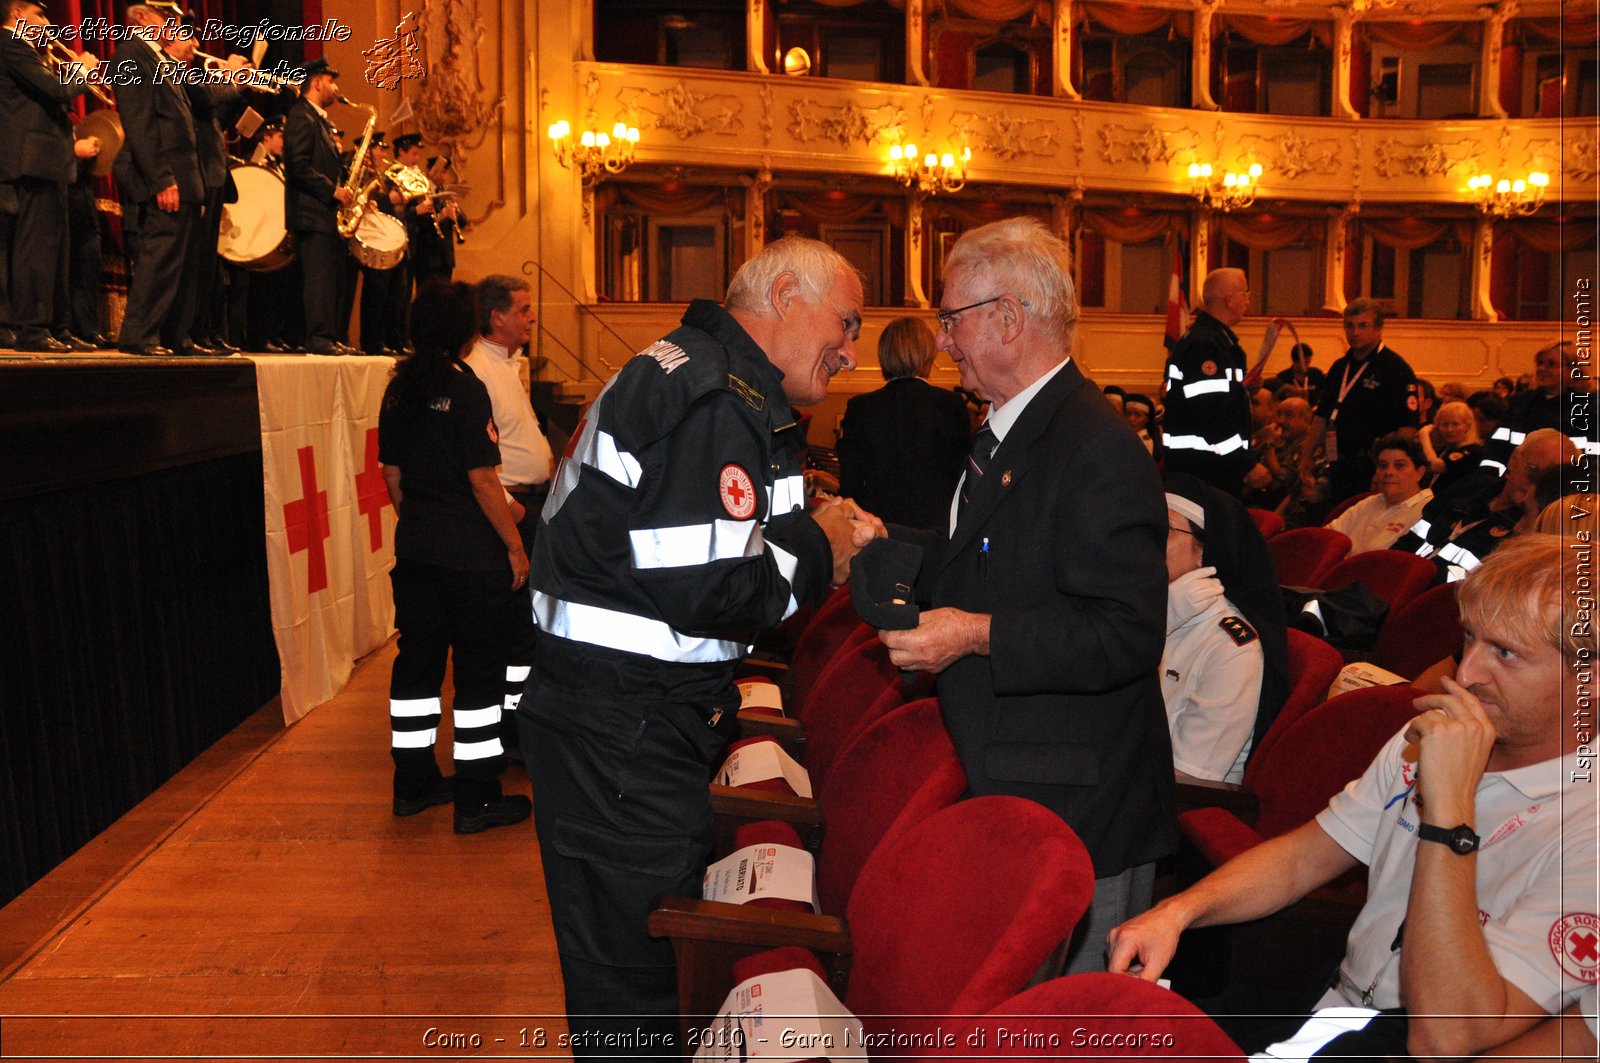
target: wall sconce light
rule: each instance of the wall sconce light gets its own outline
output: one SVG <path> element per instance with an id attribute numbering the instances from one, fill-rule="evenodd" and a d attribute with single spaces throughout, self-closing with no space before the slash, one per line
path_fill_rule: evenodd
<path id="1" fill-rule="evenodd" d="M 971 147 L 963 147 L 959 154 L 952 152 L 921 154 L 915 144 L 896 144 L 890 147 L 890 162 L 895 178 L 908 188 L 914 185 L 927 195 L 958 192 L 964 187 L 967 169 L 972 157 Z"/>
<path id="2" fill-rule="evenodd" d="M 1244 174 L 1228 171 L 1218 176 L 1210 163 L 1192 163 L 1187 170 L 1191 184 L 1191 193 L 1208 208 L 1223 212 L 1249 207 L 1255 200 L 1263 170 L 1259 163 L 1253 163 Z"/>
<path id="3" fill-rule="evenodd" d="M 1549 181 L 1548 173 L 1534 171 L 1525 178 L 1515 180 L 1501 179 L 1497 181 L 1491 175 L 1479 175 L 1469 180 L 1469 189 L 1472 193 L 1479 211 L 1504 218 L 1520 217 L 1532 214 L 1542 206 Z"/>
<path id="4" fill-rule="evenodd" d="M 783 55 L 781 64 L 783 73 L 789 76 L 805 76 L 809 74 L 812 68 L 812 62 L 805 49 L 797 46 L 791 48 Z"/>
<path id="5" fill-rule="evenodd" d="M 574 144 L 570 123 L 564 119 L 551 124 L 547 132 L 558 163 L 565 168 L 577 168 L 584 183 L 593 183 L 602 173 L 615 174 L 622 172 L 631 164 L 639 137 L 639 129 L 617 122 L 610 133 L 586 129 Z"/>

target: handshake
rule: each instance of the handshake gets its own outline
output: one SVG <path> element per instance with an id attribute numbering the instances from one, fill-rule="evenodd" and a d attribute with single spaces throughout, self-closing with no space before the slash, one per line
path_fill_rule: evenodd
<path id="1" fill-rule="evenodd" d="M 833 560 L 832 586 L 841 586 L 848 581 L 851 561 L 858 552 L 876 538 L 887 535 L 885 526 L 880 519 L 862 509 L 852 500 L 835 497 L 823 497 L 813 504 L 811 516 L 827 537 Z"/>

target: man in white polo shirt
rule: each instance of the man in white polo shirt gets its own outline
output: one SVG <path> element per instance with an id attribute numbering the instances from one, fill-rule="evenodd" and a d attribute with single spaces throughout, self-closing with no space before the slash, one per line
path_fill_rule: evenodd
<path id="1" fill-rule="evenodd" d="M 1392 1013 L 1381 1024 L 1390 1039 L 1385 1045 L 1328 1044 L 1328 1053 L 1454 1058 L 1474 1055 L 1524 1032 L 1547 1014 L 1559 1014 L 1600 977 L 1600 921 L 1595 910 L 1597 854 L 1592 702 L 1596 639 L 1588 614 L 1589 546 L 1531 534 L 1505 543 L 1461 584 L 1459 600 L 1466 641 L 1461 665 L 1444 693 L 1417 698 L 1418 716 L 1311 822 L 1249 850 L 1195 885 L 1110 932 L 1111 970 L 1159 978 L 1186 927 L 1250 921 L 1282 908 L 1361 863 L 1368 866 L 1368 898 L 1351 931 L 1337 980 L 1314 1007 L 1362 1007 Z"/>
<path id="2" fill-rule="evenodd" d="M 489 275 L 476 284 L 479 308 L 480 333 L 465 361 L 489 392 L 501 458 L 499 474 L 503 487 L 525 510 L 518 526 L 525 551 L 531 551 L 553 467 L 551 448 L 540 428 L 521 371 L 523 347 L 529 342 L 534 318 L 528 282 L 508 275 Z M 524 583 L 515 591 L 517 623 L 507 667 L 501 731 L 502 742 L 513 757 L 517 756 L 518 742 L 515 712 L 533 661 L 535 635 L 528 584 Z"/>

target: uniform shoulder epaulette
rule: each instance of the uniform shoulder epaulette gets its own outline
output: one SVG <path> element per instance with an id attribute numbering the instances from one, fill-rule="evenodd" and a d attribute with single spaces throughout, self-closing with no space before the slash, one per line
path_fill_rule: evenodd
<path id="1" fill-rule="evenodd" d="M 1245 645 L 1256 640 L 1259 636 L 1253 627 L 1241 617 L 1234 615 L 1230 615 L 1222 618 L 1219 622 L 1219 627 L 1233 640 L 1236 645 Z"/>

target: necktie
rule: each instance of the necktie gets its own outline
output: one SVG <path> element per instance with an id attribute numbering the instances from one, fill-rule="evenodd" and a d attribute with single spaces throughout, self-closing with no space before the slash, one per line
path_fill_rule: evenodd
<path id="1" fill-rule="evenodd" d="M 966 474 L 961 487 L 957 516 L 958 520 L 985 473 L 998 443 L 997 437 L 986 421 L 975 435 L 967 461 Z"/>

